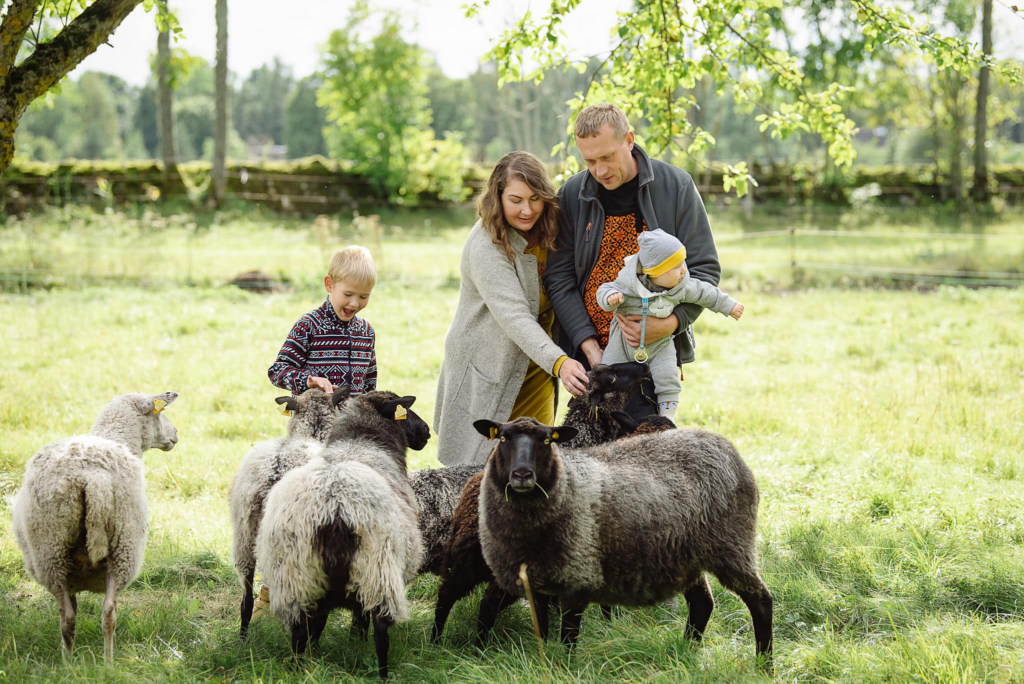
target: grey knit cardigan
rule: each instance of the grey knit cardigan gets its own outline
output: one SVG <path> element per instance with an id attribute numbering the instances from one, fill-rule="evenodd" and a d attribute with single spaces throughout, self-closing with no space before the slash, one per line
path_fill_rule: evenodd
<path id="1" fill-rule="evenodd" d="M 516 258 L 512 262 L 478 221 L 469 234 L 462 252 L 460 265 L 461 281 L 459 298 L 454 318 L 445 339 L 444 356 L 437 388 L 433 427 L 438 436 L 438 459 L 446 465 L 484 464 L 492 446 L 472 427 L 473 420 L 484 419 L 506 422 L 525 378 L 530 359 L 550 374 L 563 352 L 538 323 L 540 292 L 537 258 L 523 253 L 527 242 L 515 231 L 511 231 L 510 240 Z"/>

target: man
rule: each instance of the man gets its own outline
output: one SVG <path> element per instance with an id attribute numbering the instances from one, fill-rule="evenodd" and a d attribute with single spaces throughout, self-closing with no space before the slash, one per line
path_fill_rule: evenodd
<path id="1" fill-rule="evenodd" d="M 637 233 L 658 228 L 678 238 L 686 248 L 686 266 L 691 276 L 717 286 L 720 278 L 720 265 L 705 208 L 690 174 L 669 164 L 649 157 L 634 141 L 634 134 L 624 113 L 615 105 L 604 103 L 587 107 L 576 117 L 574 139 L 587 168 L 564 183 L 557 194 L 563 217 L 557 250 L 550 254 L 543 280 L 560 324 L 560 346 L 571 357 L 591 366 L 600 364 L 613 313 L 602 310 L 595 297 L 599 285 L 615 280 L 625 257 L 638 252 Z M 664 319 L 648 317 L 645 336 L 646 344 L 673 334 L 678 364 L 689 363 L 695 358 L 691 325 L 704 309 L 697 304 L 680 304 Z M 650 384 L 631 401 L 626 411 L 636 419 L 658 412 Z M 638 347 L 641 333 L 640 316 L 619 317 L 619 325 L 628 344 Z"/>

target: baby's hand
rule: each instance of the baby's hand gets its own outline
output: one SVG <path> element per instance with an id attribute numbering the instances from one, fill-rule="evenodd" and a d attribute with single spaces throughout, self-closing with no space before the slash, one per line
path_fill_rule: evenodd
<path id="1" fill-rule="evenodd" d="M 732 309 L 729 316 L 737 320 L 739 320 L 744 310 L 744 304 L 737 302 Z"/>
<path id="2" fill-rule="evenodd" d="M 614 307 L 620 305 L 624 300 L 624 295 L 620 292 L 614 292 L 609 295 L 607 300 L 609 305 Z"/>
<path id="3" fill-rule="evenodd" d="M 310 376 L 307 381 L 307 387 L 312 388 L 318 388 L 328 394 L 332 394 L 334 390 L 334 386 L 325 378 L 315 377 Z"/>

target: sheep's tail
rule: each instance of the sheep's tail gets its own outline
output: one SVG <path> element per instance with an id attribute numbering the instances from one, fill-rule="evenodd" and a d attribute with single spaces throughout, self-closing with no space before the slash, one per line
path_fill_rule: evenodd
<path id="1" fill-rule="evenodd" d="M 108 556 L 110 541 L 107 531 L 109 524 L 113 518 L 113 508 L 114 500 L 111 480 L 106 474 L 98 473 L 91 473 L 84 485 L 84 509 L 86 548 L 91 563 L 96 564 Z"/>

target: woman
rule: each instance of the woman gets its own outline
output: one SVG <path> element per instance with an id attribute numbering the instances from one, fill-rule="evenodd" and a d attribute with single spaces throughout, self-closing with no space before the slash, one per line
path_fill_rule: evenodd
<path id="1" fill-rule="evenodd" d="M 479 220 L 468 235 L 460 260 L 461 284 L 456 314 L 445 339 L 445 352 L 438 384 L 433 428 L 439 436 L 438 459 L 446 465 L 483 464 L 491 448 L 472 426 L 474 420 L 485 418 L 500 422 L 529 415 L 548 425 L 554 422 L 555 387 L 551 377 L 558 376 L 571 394 L 579 394 L 588 383 L 581 363 L 567 357 L 551 338 L 555 313 L 540 283 L 549 250 L 553 249 L 558 229 L 558 208 L 555 190 L 540 160 L 528 152 L 511 152 L 498 161 L 477 204 Z"/>

